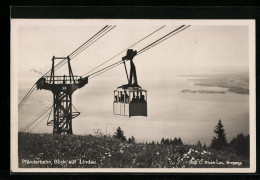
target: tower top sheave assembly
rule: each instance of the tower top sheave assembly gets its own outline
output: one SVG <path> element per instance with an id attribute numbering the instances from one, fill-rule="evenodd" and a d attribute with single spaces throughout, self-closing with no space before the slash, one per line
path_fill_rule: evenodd
<path id="1" fill-rule="evenodd" d="M 44 76 L 39 79 L 36 83 L 37 89 L 43 89 L 52 91 L 53 93 L 62 92 L 70 93 L 71 94 L 79 88 L 83 87 L 84 86 L 88 83 L 88 77 L 82 78 L 82 76 L 73 75 L 72 67 L 71 67 L 69 55 L 68 57 L 57 57 L 53 56 L 52 61 L 51 75 L 49 76 Z M 55 71 L 55 60 L 60 60 L 58 59 L 66 60 L 68 65 L 68 69 L 69 75 L 57 76 L 54 75 Z"/>

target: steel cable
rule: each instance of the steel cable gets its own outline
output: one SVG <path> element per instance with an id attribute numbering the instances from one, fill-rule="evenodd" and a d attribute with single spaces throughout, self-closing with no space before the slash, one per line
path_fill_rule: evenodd
<path id="1" fill-rule="evenodd" d="M 98 32 L 94 35 L 88 40 L 84 43 L 78 48 L 72 52 L 69 56 L 74 56 L 71 59 L 75 57 L 88 47 L 91 45 L 106 34 L 107 33 L 112 30 L 115 26 L 111 28 L 109 27 L 112 27 L 107 25 L 104 27 Z M 35 89 L 36 88 L 36 84 L 34 84 L 21 101 L 18 105 L 18 112 L 22 107 L 23 105 L 27 100 Z M 67 63 L 66 58 L 65 58 L 54 67 L 55 70 L 54 71 L 58 70 L 60 67 Z M 50 69 L 49 71 L 45 73 L 42 77 L 46 76 L 47 75 L 52 71 Z M 94 40 L 94 42 L 92 42 L 89 46 L 88 43 L 89 43 Z M 88 45 L 87 47 L 85 46 Z"/>
<path id="2" fill-rule="evenodd" d="M 111 58 L 107 60 L 98 66 L 94 68 L 88 72 L 83 75 L 84 76 L 85 76 L 90 73 L 92 72 L 106 63 L 113 59 L 127 50 L 132 47 L 139 43 L 153 34 L 165 27 L 165 25 L 163 26 L 158 29 L 157 29 L 143 38 L 138 41 L 122 51 L 117 54 Z"/>

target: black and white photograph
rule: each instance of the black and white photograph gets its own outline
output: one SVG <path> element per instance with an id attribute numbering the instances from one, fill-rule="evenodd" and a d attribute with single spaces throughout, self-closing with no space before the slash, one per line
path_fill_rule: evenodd
<path id="1" fill-rule="evenodd" d="M 255 77 L 255 20 L 216 20 L 146 19 L 11 19 L 11 140 L 11 172 L 122 172 L 167 173 L 182 172 L 247 173 L 256 171 L 256 102 Z"/>

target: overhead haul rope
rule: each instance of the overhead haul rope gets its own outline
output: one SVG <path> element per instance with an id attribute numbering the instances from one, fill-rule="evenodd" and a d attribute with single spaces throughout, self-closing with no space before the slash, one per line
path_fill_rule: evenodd
<path id="1" fill-rule="evenodd" d="M 153 47 L 166 40 L 176 34 L 180 32 L 189 27 L 190 27 L 190 25 L 185 27 L 184 26 L 186 25 L 183 25 L 178 28 L 172 31 L 161 38 L 160 38 L 147 46 L 143 48 L 137 52 L 137 55 L 139 55 L 144 52 Z M 104 68 L 93 73 L 89 75 L 88 74 L 89 79 L 91 79 L 111 69 L 123 63 L 125 63 L 121 60 L 117 62 Z"/>
<path id="2" fill-rule="evenodd" d="M 40 113 L 30 122 L 28 124 L 23 130 L 24 133 L 33 123 L 34 123 L 45 114 L 48 110 L 52 108 L 52 103 L 49 105 Z"/>
<path id="3" fill-rule="evenodd" d="M 29 132 L 30 132 L 35 128 L 47 117 L 49 118 L 47 119 L 49 119 L 53 109 L 53 106 L 51 106 L 51 108 L 50 113 L 46 114 L 47 115 L 43 117 L 35 126 L 31 128 Z M 34 124 L 38 119 L 41 119 L 39 118 L 41 117 L 37 118 L 37 120 L 30 123 L 32 124 L 30 126 Z M 72 104 L 73 107 L 76 111 L 77 113 L 78 111 L 74 105 Z"/>
<path id="4" fill-rule="evenodd" d="M 71 60 L 72 59 L 78 55 L 84 50 L 87 48 L 102 37 L 114 28 L 115 26 L 112 27 L 111 24 L 110 26 L 106 26 L 93 36 L 87 41 L 78 48 L 68 56 Z M 58 70 L 61 67 L 67 63 L 67 58 L 65 58 L 57 64 L 54 68 L 54 71 Z M 51 71 L 50 69 L 44 76 L 49 75 L 50 75 Z"/>
<path id="5" fill-rule="evenodd" d="M 75 54 L 87 45 L 92 41 L 103 33 L 107 31 L 111 26 L 111 25 L 109 26 L 107 25 L 104 27 L 89 39 L 80 46 L 69 55 L 70 59 L 74 58 L 72 56 Z M 56 68 L 62 64 L 63 62 L 67 62 L 65 57 L 64 59 L 57 64 L 56 65 L 54 68 Z M 50 69 L 48 72 L 43 75 L 44 76 L 48 75 L 51 71 Z"/>
<path id="6" fill-rule="evenodd" d="M 52 105 L 50 112 L 51 113 L 46 114 L 47 115 L 43 117 L 35 126 L 31 128 L 29 132 L 30 132 L 36 127 L 37 127 L 47 116 L 49 120 L 52 110 L 53 110 L 53 106 Z M 32 123 L 33 125 L 36 121 L 33 123 Z M 40 118 L 39 117 L 39 119 L 40 119 Z"/>
<path id="7" fill-rule="evenodd" d="M 179 32 L 178 30 L 177 33 L 175 29 L 174 33 L 166 37 L 165 35 L 163 38 L 161 38 L 158 40 L 152 43 L 144 48 L 140 50 L 139 50 L 137 55 L 140 55 L 142 53 L 155 46 L 166 40 L 176 34 L 177 34 L 182 31 L 189 27 L 190 27 L 190 25 L 185 27 L 182 29 L 180 31 L 178 27 Z"/>
<path id="8" fill-rule="evenodd" d="M 18 111 L 21 109 L 24 103 L 24 102 L 28 101 L 27 100 L 33 92 L 35 90 L 36 86 L 37 85 L 33 85 L 29 91 L 27 93 L 19 104 L 18 107 Z"/>
<path id="9" fill-rule="evenodd" d="M 89 79 L 91 79 L 109 70 L 125 62 L 121 61 L 119 61 L 102 69 L 96 72 L 91 74 L 90 76 L 89 74 Z"/>
<path id="10" fill-rule="evenodd" d="M 85 76 L 90 73 L 92 72 L 106 63 L 113 59 L 127 50 L 132 47 L 139 43 L 153 34 L 165 27 L 165 25 L 163 26 L 158 29 L 157 29 L 143 38 L 138 41 L 122 51 L 117 54 L 111 58 L 105 61 L 101 64 L 88 72 L 82 76 Z"/>
<path id="11" fill-rule="evenodd" d="M 71 56 L 71 59 L 75 57 L 88 47 L 91 45 L 106 34 L 107 33 L 112 30 L 115 26 L 111 27 L 111 25 L 109 26 L 107 25 L 103 28 L 88 40 L 84 43 L 78 48 L 72 52 L 69 56 Z M 18 105 L 18 110 L 20 110 L 21 109 L 23 105 L 27 100 L 36 88 L 36 84 L 34 84 L 30 90 L 27 93 Z M 55 67 L 56 68 L 55 71 L 65 64 L 67 62 L 65 57 L 63 60 L 58 63 Z M 52 71 L 50 70 L 41 77 L 43 77 L 47 75 Z M 90 42 L 93 41 L 95 42 Z M 89 44 L 90 43 L 92 44 Z"/>
<path id="12" fill-rule="evenodd" d="M 109 29 L 103 34 L 96 39 L 87 46 L 86 46 L 82 49 L 79 51 L 78 51 L 76 55 L 74 54 L 69 58 L 72 59 L 75 57 L 87 48 L 95 42 L 106 34 L 114 28 L 117 26 L 114 26 Z M 64 61 L 61 66 L 60 66 L 56 68 L 55 67 L 55 72 L 57 70 L 65 64 L 68 62 L 66 61 Z"/>

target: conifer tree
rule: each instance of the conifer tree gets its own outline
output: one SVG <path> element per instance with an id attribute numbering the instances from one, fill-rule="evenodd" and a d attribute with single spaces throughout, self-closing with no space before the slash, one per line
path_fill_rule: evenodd
<path id="1" fill-rule="evenodd" d="M 115 135 L 114 133 L 114 137 L 115 137 L 122 140 L 122 141 L 126 141 L 126 136 L 125 138 L 124 133 L 123 131 L 119 126 L 116 130 Z"/>
<path id="2" fill-rule="evenodd" d="M 203 149 L 206 149 L 207 147 L 205 143 L 204 142 Z"/>
<path id="3" fill-rule="evenodd" d="M 178 141 L 178 145 L 182 145 L 183 143 L 180 137 L 179 136 L 177 143 Z"/>
<path id="4" fill-rule="evenodd" d="M 164 144 L 164 140 L 165 141 L 163 137 L 161 140 L 161 144 Z"/>
<path id="5" fill-rule="evenodd" d="M 202 145 L 200 141 L 200 139 L 197 144 L 198 148 L 201 149 Z"/>
<path id="6" fill-rule="evenodd" d="M 211 142 L 211 145 L 210 146 L 215 149 L 221 149 L 227 146 L 227 142 L 225 130 L 222 124 L 221 119 L 219 119 L 219 121 L 217 125 L 214 130 L 214 132 L 216 135 L 217 136 L 213 136 L 213 138 Z"/>

